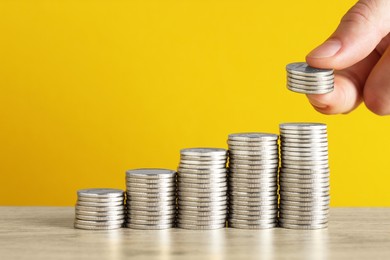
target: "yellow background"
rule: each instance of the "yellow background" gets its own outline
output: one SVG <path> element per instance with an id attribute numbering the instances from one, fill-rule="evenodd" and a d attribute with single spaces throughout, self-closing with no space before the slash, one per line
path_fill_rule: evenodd
<path id="1" fill-rule="evenodd" d="M 298 121 L 315 121 L 328 123 L 330 153 L 332 206 L 390 206 L 390 166 L 389 162 L 390 132 L 389 118 L 374 116 L 363 106 L 350 115 L 327 116 L 319 114 L 311 108 L 305 96 L 288 91 L 285 86 L 285 65 L 290 62 L 304 60 L 306 54 L 328 36 L 354 1 L 327 0 L 267 1 L 250 0 L 222 1 L 199 0 L 155 1 L 85 1 L 27 1 L 1 0 L 0 5 L 0 172 L 0 205 L 74 205 L 77 189 L 91 187 L 124 187 L 125 169 L 142 167 L 156 167 L 177 168 L 180 148 L 202 146 L 225 147 L 228 133 L 244 131 L 261 131 L 278 133 L 279 122 Z"/>

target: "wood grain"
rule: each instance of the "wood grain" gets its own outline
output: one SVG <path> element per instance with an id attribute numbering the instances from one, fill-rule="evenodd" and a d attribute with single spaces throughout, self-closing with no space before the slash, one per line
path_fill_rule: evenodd
<path id="1" fill-rule="evenodd" d="M 73 228 L 74 209 L 70 207 L 0 207 L 0 259 L 126 259 L 130 258 L 145 259 L 294 259 L 390 259 L 390 208 L 332 208 L 329 228 L 325 230 L 305 231 L 290 230 L 278 228 L 269 230 L 242 230 L 233 228 L 210 231 L 195 231 L 176 229 L 157 231 L 148 231 L 125 229 L 110 231 L 91 231 L 77 230 Z"/>

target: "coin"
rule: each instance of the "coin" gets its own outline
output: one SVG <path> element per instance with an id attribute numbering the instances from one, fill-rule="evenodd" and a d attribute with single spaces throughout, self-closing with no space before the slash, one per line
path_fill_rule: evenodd
<path id="1" fill-rule="evenodd" d="M 125 219 L 125 215 L 124 194 L 123 190 L 103 188 L 96 188 L 94 189 L 83 189 L 77 191 L 78 199 L 75 208 L 75 214 L 74 227 L 79 229 L 96 230 L 103 230 L 116 229 L 122 227 Z"/>

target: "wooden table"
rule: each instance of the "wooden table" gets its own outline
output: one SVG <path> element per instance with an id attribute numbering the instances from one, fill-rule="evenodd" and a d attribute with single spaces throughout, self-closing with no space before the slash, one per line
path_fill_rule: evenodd
<path id="1" fill-rule="evenodd" d="M 110 231 L 90 231 L 73 229 L 74 207 L 0 207 L 0 259 L 124 259 L 128 258 L 145 259 L 247 259 L 251 258 L 264 259 L 390 259 L 390 208 L 332 208 L 329 228 L 325 230 L 303 231 L 277 228 L 268 230 L 243 230 L 230 228 L 210 231 L 195 231 L 179 229 L 174 229 L 158 231 L 148 231 L 125 229 Z"/>

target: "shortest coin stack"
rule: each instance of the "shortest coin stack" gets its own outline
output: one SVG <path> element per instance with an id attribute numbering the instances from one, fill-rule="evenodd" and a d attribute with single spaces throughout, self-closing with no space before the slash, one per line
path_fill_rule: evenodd
<path id="1" fill-rule="evenodd" d="M 126 199 L 127 209 L 127 221 L 126 225 L 128 228 L 150 230 L 168 229 L 174 227 L 176 214 L 176 171 L 165 169 L 136 169 L 134 170 L 128 170 L 126 174 L 127 200 Z"/>
<path id="2" fill-rule="evenodd" d="M 117 229 L 122 227 L 124 223 L 125 217 L 124 194 L 123 190 L 113 189 L 98 188 L 96 189 L 82 189 L 77 192 L 78 196 L 75 212 L 75 222 L 74 224 L 75 228 L 91 230 L 104 230 Z"/>
<path id="3" fill-rule="evenodd" d="M 291 63 L 286 66 L 287 74 L 287 88 L 292 91 L 300 93 L 309 94 L 323 94 L 328 93 L 333 91 L 334 87 L 334 73 L 333 69 L 320 69 L 311 67 L 304 62 L 299 62 L 297 63 Z"/>

